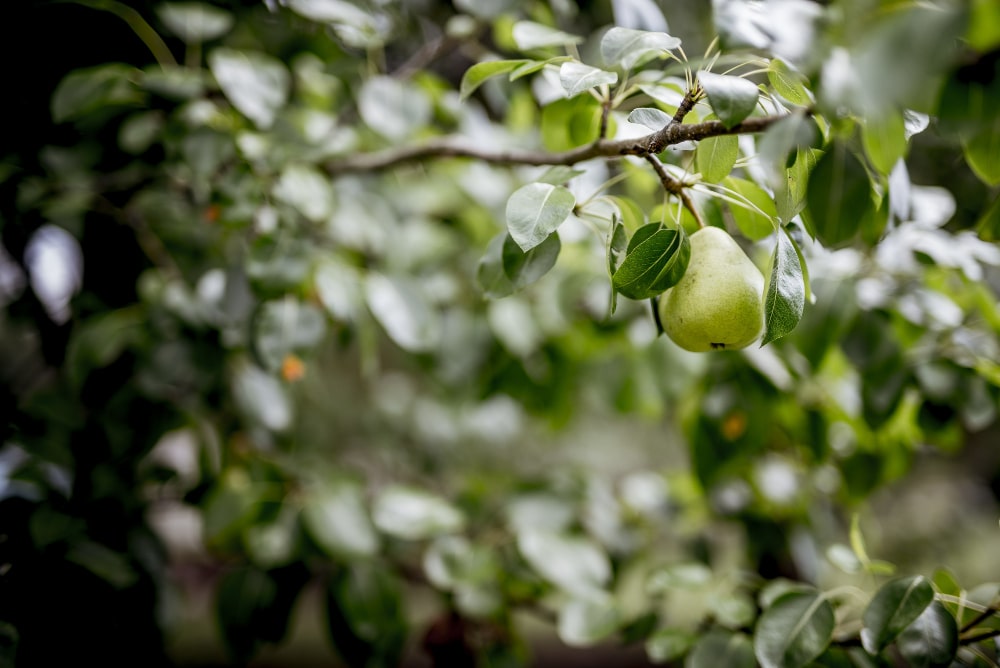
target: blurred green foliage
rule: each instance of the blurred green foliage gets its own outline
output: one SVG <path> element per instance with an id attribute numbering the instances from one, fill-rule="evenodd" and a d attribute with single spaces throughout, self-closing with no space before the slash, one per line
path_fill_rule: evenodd
<path id="1" fill-rule="evenodd" d="M 834 1 L 659 3 L 292 0 L 139 3 L 21 2 L 4 26 L 4 62 L 16 62 L 0 178 L 0 665 L 53 666 L 92 657 L 108 666 L 176 664 L 198 591 L 211 591 L 211 633 L 239 666 L 288 643 L 307 592 L 317 592 L 331 655 L 350 666 L 392 666 L 422 656 L 441 666 L 529 665 L 536 617 L 562 643 L 576 647 L 642 646 L 649 661 L 693 666 L 996 665 L 997 587 L 985 563 L 957 559 L 973 545 L 996 546 L 1000 380 L 998 79 L 1000 23 L 991 2 Z M 767 345 L 726 353 L 689 354 L 662 337 L 650 302 L 684 273 L 687 235 L 703 223 L 727 227 L 771 280 Z M 769 121 L 762 131 L 675 143 L 653 155 L 546 161 L 546 155 L 656 132 L 690 102 L 685 125 Z"/>

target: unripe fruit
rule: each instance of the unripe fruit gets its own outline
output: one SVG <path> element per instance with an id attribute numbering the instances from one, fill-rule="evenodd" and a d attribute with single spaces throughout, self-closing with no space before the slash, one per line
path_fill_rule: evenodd
<path id="1" fill-rule="evenodd" d="M 763 292 L 765 281 L 761 272 L 729 234 L 721 228 L 709 226 L 699 230 L 689 236 L 691 251 L 688 267 L 680 281 L 659 298 L 659 314 L 662 326 L 669 337 L 682 348 L 695 352 L 715 350 L 733 350 L 746 347 L 759 338 L 763 329 Z"/>

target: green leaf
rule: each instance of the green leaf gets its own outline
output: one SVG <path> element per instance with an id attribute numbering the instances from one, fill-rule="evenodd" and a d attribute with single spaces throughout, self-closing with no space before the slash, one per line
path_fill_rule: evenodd
<path id="1" fill-rule="evenodd" d="M 662 32 L 652 32 L 619 27 L 614 27 L 606 31 L 601 41 L 600 50 L 604 63 L 609 66 L 619 66 L 628 70 L 649 56 L 660 56 L 680 46 L 682 40 Z"/>
<path id="2" fill-rule="evenodd" d="M 407 637 L 407 624 L 400 584 L 385 565 L 367 562 L 359 562 L 334 572 L 329 579 L 326 591 L 327 629 L 334 648 L 347 665 L 377 668 L 399 665 Z"/>
<path id="3" fill-rule="evenodd" d="M 646 224 L 645 212 L 633 198 L 621 196 L 611 196 L 607 199 L 615 204 L 621 216 L 621 221 L 625 227 L 626 232 L 631 235 Z"/>
<path id="4" fill-rule="evenodd" d="M 562 165 L 557 165 L 549 168 L 541 175 L 535 179 L 536 182 L 557 185 L 563 185 L 577 176 L 585 173 L 585 171 Z"/>
<path id="5" fill-rule="evenodd" d="M 291 77 L 284 63 L 280 60 L 264 53 L 220 47 L 213 50 L 208 56 L 209 68 L 226 97 L 236 109 L 248 118 L 262 131 L 270 128 L 287 101 L 291 85 Z"/>
<path id="6" fill-rule="evenodd" d="M 540 132 L 545 149 L 552 151 L 563 151 L 593 142 L 597 138 L 600 129 L 602 114 L 601 104 L 591 95 L 581 95 L 571 98 L 560 98 L 542 108 Z M 609 133 L 612 127 L 611 120 L 609 117 Z"/>
<path id="7" fill-rule="evenodd" d="M 701 174 L 704 181 L 711 183 L 717 183 L 729 175 L 739 155 L 738 138 L 734 135 L 707 138 L 699 142 L 695 155 L 696 167 Z"/>
<path id="8" fill-rule="evenodd" d="M 344 481 L 338 481 L 324 486 L 308 489 L 303 497 L 302 520 L 305 528 L 315 543 L 329 555 L 336 558 L 361 558 L 374 556 L 379 547 L 379 541 L 364 503 L 363 491 L 358 485 Z"/>
<path id="9" fill-rule="evenodd" d="M 733 200 L 726 199 L 734 221 L 742 234 L 753 241 L 758 241 L 767 237 L 775 231 L 777 220 L 777 212 L 774 200 L 764 189 L 749 180 L 730 176 L 723 179 L 723 185 L 735 191 L 737 195 Z"/>
<path id="10" fill-rule="evenodd" d="M 862 127 L 862 141 L 866 152 L 872 164 L 880 173 L 888 175 L 899 160 L 905 156 L 907 149 L 907 144 L 903 113 L 894 111 L 869 117 Z"/>
<path id="11" fill-rule="evenodd" d="M 490 299 L 499 299 L 513 294 L 515 288 L 507 276 L 503 264 L 503 249 L 509 236 L 506 232 L 497 235 L 492 239 L 486 251 L 479 262 L 477 270 L 477 279 L 484 295 Z"/>
<path id="12" fill-rule="evenodd" d="M 864 611 L 862 618 L 863 626 L 861 633 L 862 646 L 871 654 L 878 654 L 895 639 L 903 630 L 917 619 L 934 599 L 934 591 L 929 581 L 923 576 L 917 575 L 893 579 L 880 588 Z"/>
<path id="13" fill-rule="evenodd" d="M 541 529 L 527 529 L 519 532 L 517 538 L 518 550 L 525 560 L 541 577 L 567 592 L 582 597 L 599 596 L 612 576 L 611 563 L 607 554 L 601 546 L 589 538 Z"/>
<path id="14" fill-rule="evenodd" d="M 651 573 L 646 584 L 646 593 L 651 596 L 666 594 L 679 589 L 701 589 L 707 587 L 712 581 L 712 570 L 705 564 L 698 562 L 688 562 L 673 565 L 668 567 L 658 569 Z"/>
<path id="15" fill-rule="evenodd" d="M 981 238 L 987 241 L 1000 241 L 1000 195 L 993 200 L 976 225 L 977 232 Z"/>
<path id="16" fill-rule="evenodd" d="M 728 668 L 756 668 L 756 661 L 752 642 L 746 634 L 715 630 L 707 633 L 697 642 L 688 655 L 684 664 L 685 668 L 719 668 L 724 666 Z"/>
<path id="17" fill-rule="evenodd" d="M 809 175 L 817 162 L 822 152 L 815 149 L 799 149 L 796 153 L 795 163 L 789 168 L 784 170 L 783 177 L 775 188 L 775 206 L 780 224 L 788 223 L 806 207 L 806 200 Z M 810 228 L 810 236 L 813 234 Z"/>
<path id="18" fill-rule="evenodd" d="M 637 231 L 629 245 L 628 251 L 624 261 L 612 277 L 613 288 L 626 297 L 636 300 L 646 299 L 658 295 L 678 282 L 686 270 L 690 255 L 690 243 L 685 232 L 671 229 L 663 229 L 656 223 L 651 223 Z"/>
<path id="19" fill-rule="evenodd" d="M 470 67 L 463 75 L 459 88 L 460 99 L 464 100 L 488 79 L 511 72 L 524 65 L 534 61 L 523 59 L 497 60 L 481 62 Z"/>
<path id="20" fill-rule="evenodd" d="M 506 220 L 510 235 L 523 251 L 528 251 L 540 244 L 566 220 L 576 203 L 574 195 L 565 187 L 542 183 L 531 183 L 520 188 L 513 193 L 508 200 L 506 208 Z"/>
<path id="21" fill-rule="evenodd" d="M 789 114 L 769 127 L 758 139 L 757 150 L 759 160 L 766 171 L 769 183 L 779 189 L 782 185 L 781 181 L 786 175 L 788 169 L 794 166 L 789 159 L 798 160 L 800 151 L 809 147 L 816 139 L 818 132 L 815 121 L 802 113 Z"/>
<path id="22" fill-rule="evenodd" d="M 911 668 L 929 668 L 950 665 L 956 654 L 958 647 L 958 627 L 955 619 L 939 601 L 932 601 L 919 617 L 903 630 L 896 639 L 896 646 Z"/>
<path id="23" fill-rule="evenodd" d="M 966 160 L 973 172 L 986 184 L 992 186 L 1000 184 L 1000 120 L 994 120 L 993 125 L 980 130 L 963 142 L 963 149 Z"/>
<path id="24" fill-rule="evenodd" d="M 362 119 L 367 126 L 389 139 L 395 141 L 403 141 L 409 139 L 423 128 L 431 121 L 433 114 L 433 106 L 426 92 L 414 83 L 389 76 L 373 76 L 364 82 L 358 94 L 357 105 Z"/>
<path id="25" fill-rule="evenodd" d="M 767 287 L 764 307 L 765 331 L 761 344 L 763 346 L 791 332 L 802 317 L 806 294 L 805 282 L 798 252 L 786 229 L 782 229 L 776 236 L 776 244 L 771 260 L 771 272 Z"/>
<path id="26" fill-rule="evenodd" d="M 867 172 L 858 158 L 843 144 L 838 142 L 828 149 L 814 167 L 809 177 L 806 198 L 808 219 L 813 235 L 824 245 L 830 247 L 843 245 L 857 234 L 860 224 L 874 214 L 875 206 L 872 197 L 872 186 Z"/>
<path id="27" fill-rule="evenodd" d="M 110 108 L 138 105 L 145 97 L 133 82 L 138 78 L 138 70 L 119 64 L 114 63 L 72 71 L 61 80 L 52 95 L 51 102 L 52 119 L 57 123 L 79 119 Z"/>
<path id="28" fill-rule="evenodd" d="M 730 75 L 721 75 L 703 71 L 698 71 L 698 79 L 708 98 L 710 104 L 715 113 L 726 128 L 732 128 L 750 115 L 754 110 L 758 100 L 759 90 L 756 84 L 744 78 Z"/>
<path id="29" fill-rule="evenodd" d="M 259 633 L 262 616 L 261 611 L 272 605 L 277 597 L 277 584 L 265 571 L 252 567 L 245 567 L 227 572 L 220 581 L 216 600 L 216 614 L 223 639 L 230 654 L 240 664 L 246 663 L 257 652 L 260 642 Z"/>
<path id="30" fill-rule="evenodd" d="M 678 659 L 689 651 L 697 639 L 696 635 L 692 632 L 680 629 L 665 628 L 655 632 L 646 640 L 645 645 L 646 653 L 652 663 L 666 663 Z"/>
<path id="31" fill-rule="evenodd" d="M 171 2 L 159 5 L 156 10 L 159 18 L 170 31 L 186 43 L 199 43 L 220 37 L 228 32 L 232 28 L 233 18 L 230 13 L 207 4 L 196 2 Z"/>
<path id="32" fill-rule="evenodd" d="M 433 311 L 424 296 L 411 283 L 400 278 L 392 278 L 379 274 L 370 274 L 365 282 L 365 296 L 369 310 L 391 339 L 403 349 L 412 352 L 425 352 L 433 348 L 439 342 L 441 334 L 441 324 L 437 312 Z"/>
<path id="33" fill-rule="evenodd" d="M 419 540 L 460 530 L 465 525 L 465 519 L 461 511 L 444 499 L 425 491 L 400 485 L 391 485 L 382 490 L 374 502 L 372 514 L 373 522 L 378 529 L 394 537 L 409 540 Z"/>
<path id="34" fill-rule="evenodd" d="M 642 107 L 631 110 L 627 118 L 628 122 L 645 126 L 649 129 L 657 132 L 671 122 L 672 117 L 668 114 L 659 109 L 655 108 Z"/>
<path id="35" fill-rule="evenodd" d="M 793 104 L 802 105 L 809 105 L 812 101 L 806 86 L 807 80 L 804 75 L 794 70 L 780 59 L 772 59 L 769 64 L 767 74 L 770 84 L 778 94 Z"/>
<path id="36" fill-rule="evenodd" d="M 609 239 L 607 256 L 608 260 L 609 276 L 613 276 L 626 256 L 629 239 L 624 225 L 619 217 L 615 216 L 612 225 L 612 229 L 609 235 Z"/>
<path id="37" fill-rule="evenodd" d="M 557 632 L 560 640 L 570 647 L 587 647 L 595 645 L 617 631 L 622 621 L 621 615 L 610 595 L 593 597 L 573 598 L 568 601 L 560 608 L 557 623 Z"/>
<path id="38" fill-rule="evenodd" d="M 560 68 L 560 81 L 568 97 L 573 97 L 587 90 L 603 84 L 611 84 L 618 81 L 618 73 L 610 72 L 574 61 L 570 61 L 562 64 Z"/>
<path id="39" fill-rule="evenodd" d="M 808 665 L 825 651 L 830 643 L 835 624 L 834 610 L 828 600 L 818 592 L 787 594 L 781 597 L 760 616 L 754 634 L 756 657 L 763 668 L 801 668 Z"/>
<path id="40" fill-rule="evenodd" d="M 555 264 L 561 249 L 561 243 L 557 232 L 553 232 L 539 245 L 526 252 L 522 250 L 508 233 L 504 242 L 502 254 L 502 263 L 504 272 L 515 288 L 520 289 L 536 281 L 551 269 Z"/>
<path id="41" fill-rule="evenodd" d="M 525 51 L 543 48 L 577 44 L 583 41 L 582 37 L 574 35 L 534 22 L 525 20 L 515 23 L 512 29 L 513 38 L 518 48 Z"/>

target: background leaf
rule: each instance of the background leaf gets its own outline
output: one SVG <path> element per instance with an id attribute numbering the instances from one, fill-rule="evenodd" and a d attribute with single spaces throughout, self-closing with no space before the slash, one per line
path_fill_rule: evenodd
<path id="1" fill-rule="evenodd" d="M 560 608 L 557 623 L 557 632 L 560 640 L 572 647 L 588 647 L 594 645 L 616 632 L 621 622 L 621 615 L 610 596 L 602 597 L 572 598 Z"/>
<path id="2" fill-rule="evenodd" d="M 765 331 L 761 344 L 763 346 L 791 332 L 801 319 L 804 308 L 806 293 L 804 278 L 799 256 L 794 243 L 785 228 L 776 235 L 776 243 L 771 260 L 771 271 L 767 286 L 764 307 Z"/>
<path id="3" fill-rule="evenodd" d="M 749 637 L 742 633 L 732 633 L 715 630 L 707 633 L 698 640 L 687 657 L 684 664 L 685 668 L 719 668 L 723 666 L 730 668 L 756 668 L 753 645 Z"/>
<path id="4" fill-rule="evenodd" d="M 526 51 L 542 48 L 561 46 L 583 42 L 583 38 L 531 21 L 519 21 L 513 27 L 512 32 L 513 38 L 519 49 Z"/>
<path id="5" fill-rule="evenodd" d="M 881 173 L 887 175 L 891 172 L 898 160 L 904 157 L 907 151 L 907 143 L 905 131 L 905 125 L 902 113 L 893 111 L 869 118 L 862 127 L 862 141 L 866 152 L 873 166 Z"/>
<path id="6" fill-rule="evenodd" d="M 660 55 L 680 46 L 681 40 L 662 32 L 652 32 L 620 27 L 613 27 L 606 32 L 602 38 L 600 48 L 604 63 L 609 66 L 620 66 L 626 70 L 630 69 L 647 56 Z"/>
<path id="7" fill-rule="evenodd" d="M 208 61 L 211 71 L 223 92 L 236 109 L 252 121 L 259 129 L 266 130 L 273 125 L 278 113 L 287 102 L 292 78 L 283 62 L 265 53 L 238 50 L 226 47 L 218 47 L 209 54 Z"/>
<path id="8" fill-rule="evenodd" d="M 807 205 L 807 222 L 816 238 L 826 246 L 835 247 L 844 244 L 855 236 L 863 222 L 874 214 L 875 210 L 870 179 L 862 163 L 843 143 L 837 142 L 827 149 L 813 169 L 809 177 L 806 197 Z"/>
<path id="9" fill-rule="evenodd" d="M 618 81 L 618 73 L 610 72 L 574 61 L 570 61 L 562 64 L 560 68 L 560 82 L 569 97 L 575 96 L 591 88 L 604 84 L 612 84 Z"/>
<path id="10" fill-rule="evenodd" d="M 756 84 L 744 78 L 730 75 L 721 75 L 704 71 L 698 71 L 698 79 L 707 96 L 712 108 L 719 119 L 726 128 L 732 128 L 750 115 L 755 109 L 759 94 L 759 90 Z"/>
<path id="11" fill-rule="evenodd" d="M 532 61 L 525 59 L 513 59 L 511 60 L 495 60 L 481 62 L 471 66 L 465 72 L 461 80 L 459 91 L 459 97 L 463 100 L 473 93 L 479 86 L 489 79 L 512 71 Z"/>

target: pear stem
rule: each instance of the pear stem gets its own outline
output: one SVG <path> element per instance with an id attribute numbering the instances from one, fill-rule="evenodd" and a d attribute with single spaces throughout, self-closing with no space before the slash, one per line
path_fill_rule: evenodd
<path id="1" fill-rule="evenodd" d="M 657 174 L 664 189 L 668 193 L 677 196 L 681 203 L 693 216 L 699 228 L 705 228 L 705 223 L 693 201 L 685 190 L 686 186 L 684 182 L 670 175 L 666 170 L 663 164 L 656 155 L 650 154 L 643 156 L 646 161 L 650 163 Z"/>

